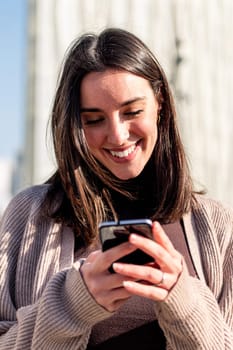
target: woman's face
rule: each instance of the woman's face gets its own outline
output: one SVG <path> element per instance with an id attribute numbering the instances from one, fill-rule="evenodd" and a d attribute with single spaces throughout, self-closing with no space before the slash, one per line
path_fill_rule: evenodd
<path id="1" fill-rule="evenodd" d="M 123 70 L 118 70 L 108 69 L 103 72 L 93 72 L 86 75 L 81 84 L 81 94 L 80 98 L 81 106 L 81 119 L 84 132 L 89 149 L 93 156 L 107 168 L 118 178 L 122 180 L 132 179 L 141 173 L 149 159 L 155 146 L 157 138 L 157 124 L 159 105 L 149 82 L 143 78 Z"/>

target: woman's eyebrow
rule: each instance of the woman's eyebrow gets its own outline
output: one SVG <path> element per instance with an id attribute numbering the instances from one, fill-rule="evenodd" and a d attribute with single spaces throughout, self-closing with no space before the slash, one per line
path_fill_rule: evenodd
<path id="1" fill-rule="evenodd" d="M 142 97 L 136 97 L 132 99 L 125 101 L 119 105 L 119 107 L 123 107 L 138 101 L 144 100 L 147 98 L 144 96 L 140 96 Z M 98 108 L 92 107 L 94 108 L 89 107 L 91 108 L 86 107 L 88 108 L 81 108 L 80 110 L 81 114 L 83 112 L 93 112 L 91 113 L 99 112 L 103 112 L 103 110 Z"/>
<path id="2" fill-rule="evenodd" d="M 132 99 L 126 101 L 119 105 L 121 106 L 121 107 L 129 105 L 129 104 L 143 100 L 147 99 L 146 98 L 145 96 L 139 96 L 141 97 L 136 97 Z"/>

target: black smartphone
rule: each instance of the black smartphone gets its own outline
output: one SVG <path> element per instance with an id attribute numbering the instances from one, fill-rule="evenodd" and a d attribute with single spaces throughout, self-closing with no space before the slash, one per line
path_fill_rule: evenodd
<path id="1" fill-rule="evenodd" d="M 99 230 L 100 240 L 102 247 L 102 251 L 105 251 L 127 241 L 130 234 L 135 233 L 146 237 L 152 239 L 152 221 L 149 219 L 137 219 L 133 220 L 112 221 L 102 222 L 99 226 Z M 150 262 L 155 261 L 152 257 L 141 250 L 137 248 L 137 250 L 121 258 L 116 261 L 132 264 L 143 265 Z M 114 272 L 110 266 L 110 272 Z"/>

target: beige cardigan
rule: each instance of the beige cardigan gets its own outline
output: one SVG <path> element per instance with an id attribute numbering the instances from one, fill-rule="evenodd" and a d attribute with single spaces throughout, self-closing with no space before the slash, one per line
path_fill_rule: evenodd
<path id="1" fill-rule="evenodd" d="M 40 216 L 40 204 L 47 189 L 47 184 L 30 188 L 17 195 L 10 203 L 1 221 L 0 234 L 0 350 L 16 349 L 25 350 L 86 349 L 90 333 L 93 325 L 112 315 L 94 301 L 86 288 L 79 271 L 79 261 L 73 262 L 74 243 L 73 234 L 69 229 Z M 167 338 L 167 349 L 186 350 L 200 349 L 213 350 L 233 349 L 233 212 L 216 202 L 197 196 L 197 203 L 190 214 L 184 217 L 185 228 L 192 257 L 200 279 L 191 277 L 185 269 L 165 302 L 154 302 L 154 312 Z"/>

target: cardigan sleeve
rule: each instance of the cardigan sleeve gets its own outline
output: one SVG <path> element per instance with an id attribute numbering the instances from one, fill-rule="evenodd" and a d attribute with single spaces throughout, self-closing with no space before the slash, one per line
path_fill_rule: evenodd
<path id="1" fill-rule="evenodd" d="M 41 232 L 37 233 L 30 218 L 37 212 L 41 199 L 40 188 L 18 194 L 10 203 L 1 221 L 0 230 L 0 350 L 27 350 L 80 349 L 85 349 L 87 344 L 91 329 L 94 324 L 112 315 L 96 303 L 87 290 L 79 271 L 79 262 L 75 262 L 70 268 L 52 274 L 37 300 L 33 300 L 33 292 L 25 296 L 19 293 L 25 293 L 15 286 L 25 284 L 25 289 L 33 290 L 33 283 L 23 273 L 34 266 L 19 266 L 22 260 L 20 247 L 25 239 L 25 231 L 27 231 L 28 250 L 33 243 L 33 235 L 37 235 L 39 241 Z M 47 230 L 46 224 L 40 225 L 40 230 Z M 34 247 L 40 247 L 41 242 L 36 242 Z M 19 300 L 23 301 L 20 306 Z M 21 271 L 20 276 L 17 270 Z"/>
<path id="2" fill-rule="evenodd" d="M 232 228 L 233 216 L 232 211 L 213 201 L 206 203 L 205 200 L 195 212 L 194 216 L 196 233 L 199 239 L 201 256 L 205 278 L 206 281 L 189 276 L 186 266 L 177 284 L 173 289 L 164 303 L 156 303 L 155 309 L 158 319 L 167 339 L 167 349 L 178 350 L 194 350 L 198 349 L 203 350 L 233 350 L 233 232 Z"/>

